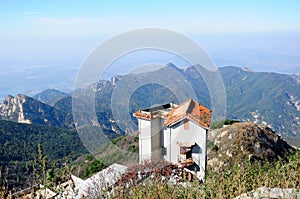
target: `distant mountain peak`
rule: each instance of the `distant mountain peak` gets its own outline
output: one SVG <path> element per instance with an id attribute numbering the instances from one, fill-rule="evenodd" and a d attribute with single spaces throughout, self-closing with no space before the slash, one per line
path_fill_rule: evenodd
<path id="1" fill-rule="evenodd" d="M 170 68 L 180 73 L 182 73 L 182 70 L 172 63 L 168 63 L 167 65 L 166 63 L 166 67 Z"/>
<path id="2" fill-rule="evenodd" d="M 246 72 L 256 72 L 256 71 L 248 67 L 243 67 L 242 70 Z"/>
<path id="3" fill-rule="evenodd" d="M 7 95 L 5 99 L 6 100 L 8 100 L 13 98 L 15 97 L 11 95 Z"/>
<path id="4" fill-rule="evenodd" d="M 19 94 L 15 97 L 14 97 L 10 95 L 7 96 L 0 106 L 0 114 L 2 119 L 5 119 L 19 122 L 20 123 L 25 123 L 30 124 L 31 122 L 31 121 L 25 118 L 24 109 L 23 110 L 23 105 L 26 100 L 26 96 L 21 94 Z"/>
<path id="5" fill-rule="evenodd" d="M 61 126 L 62 121 L 64 121 L 64 114 L 57 110 L 53 107 L 49 105 L 43 103 L 33 98 L 27 96 L 23 94 L 19 94 L 14 97 L 9 94 L 5 99 L 0 105 L 0 113 L 1 119 L 5 120 L 14 121 L 19 123 L 36 124 L 50 125 L 57 126 Z"/>
<path id="6" fill-rule="evenodd" d="M 32 98 L 34 98 L 42 102 L 50 105 L 54 105 L 59 99 L 69 96 L 68 94 L 58 90 L 54 89 L 47 89 L 37 94 Z"/>

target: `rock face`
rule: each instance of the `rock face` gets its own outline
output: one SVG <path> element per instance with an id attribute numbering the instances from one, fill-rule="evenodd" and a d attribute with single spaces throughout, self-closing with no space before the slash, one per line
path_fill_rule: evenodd
<path id="1" fill-rule="evenodd" d="M 300 198 L 300 190 L 298 190 L 294 188 L 272 188 L 264 187 L 260 187 L 248 193 L 245 193 L 235 198 L 236 199 L 245 199 L 262 198 Z"/>
<path id="2" fill-rule="evenodd" d="M 25 118 L 24 110 L 23 109 L 23 105 L 26 101 L 26 100 L 25 96 L 21 95 L 18 95 L 15 97 L 8 95 L 0 106 L 1 113 L 0 113 L 2 118 L 5 119 L 10 119 L 8 120 L 16 121 L 20 123 L 25 123 L 30 124 L 31 122 L 30 120 L 26 119 Z"/>
<path id="3" fill-rule="evenodd" d="M 6 120 L 13 121 L 21 123 L 34 124 L 38 124 L 58 126 L 62 126 L 62 121 L 64 121 L 64 114 L 58 110 L 50 106 L 32 98 L 21 94 L 19 94 L 15 97 L 8 95 L 0 106 L 0 113 L 1 119 Z"/>
<path id="4" fill-rule="evenodd" d="M 234 162 L 241 162 L 258 160 L 265 161 L 263 160 L 274 161 L 280 159 L 285 159 L 286 155 L 295 149 L 291 146 L 278 135 L 271 129 L 269 127 L 248 122 L 243 123 L 236 123 L 229 126 L 224 127 L 218 131 L 218 135 L 215 138 L 214 145 L 212 149 L 209 153 L 209 159 L 208 164 L 212 166 L 223 166 L 230 165 Z"/>

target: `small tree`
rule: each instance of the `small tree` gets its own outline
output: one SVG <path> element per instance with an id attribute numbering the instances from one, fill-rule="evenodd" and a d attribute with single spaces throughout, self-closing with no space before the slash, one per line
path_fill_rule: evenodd
<path id="1" fill-rule="evenodd" d="M 46 189 L 45 184 L 46 186 L 46 180 L 47 176 L 46 176 L 48 168 L 48 159 L 44 152 L 43 148 L 41 144 L 38 144 L 38 157 L 34 159 L 34 164 L 33 162 L 32 168 L 34 176 L 34 180 L 33 182 L 38 185 L 42 184 L 45 186 L 43 187 L 45 190 L 44 195 L 46 198 Z M 35 195 L 34 191 L 33 192 L 32 194 Z M 32 189 L 32 190 L 36 190 L 34 189 Z M 35 186 L 34 184 L 33 186 Z"/>

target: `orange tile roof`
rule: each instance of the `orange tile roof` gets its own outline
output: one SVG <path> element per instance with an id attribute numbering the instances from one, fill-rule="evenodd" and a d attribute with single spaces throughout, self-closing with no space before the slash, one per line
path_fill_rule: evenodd
<path id="1" fill-rule="evenodd" d="M 133 116 L 136 117 L 148 120 L 152 119 L 151 118 L 151 114 L 143 113 L 142 114 L 141 110 L 136 111 L 138 112 L 133 113 Z"/>
<path id="2" fill-rule="evenodd" d="M 201 126 L 207 128 L 210 126 L 211 112 L 210 110 L 192 99 L 188 99 L 190 100 L 187 100 L 183 103 L 175 108 L 174 108 L 166 115 L 165 116 L 161 115 L 161 117 L 165 118 L 164 126 L 171 126 L 179 122 L 185 118 L 186 118 L 193 121 Z M 138 110 L 137 112 L 133 113 L 133 116 L 143 119 L 148 120 L 152 120 L 150 119 L 155 118 L 155 113 L 153 116 L 151 111 L 145 113 L 144 111 Z"/>
<path id="3" fill-rule="evenodd" d="M 198 124 L 202 126 L 207 128 L 210 126 L 211 112 L 209 109 L 201 105 L 197 102 L 192 99 L 189 99 L 171 111 L 167 114 L 166 119 L 164 123 L 164 126 L 171 126 L 175 124 L 185 118 L 192 120 Z"/>

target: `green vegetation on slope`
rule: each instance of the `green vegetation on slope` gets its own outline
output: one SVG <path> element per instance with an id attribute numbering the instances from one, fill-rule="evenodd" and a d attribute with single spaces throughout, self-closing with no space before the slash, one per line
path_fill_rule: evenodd
<path id="1" fill-rule="evenodd" d="M 236 120 L 227 119 L 223 121 L 217 121 L 212 123 L 210 127 L 210 129 L 215 129 L 224 127 L 222 126 L 224 125 L 230 125 L 236 123 L 240 123 L 238 122 L 240 121 Z"/>
<path id="2" fill-rule="evenodd" d="M 92 155 L 83 155 L 74 161 L 70 164 L 71 172 L 75 175 L 81 178 L 87 178 L 114 163 L 118 163 L 128 165 L 138 162 L 138 136 L 124 135 L 126 136 L 120 136 L 111 140 L 111 142 L 102 144 L 98 150 Z"/>
<path id="3" fill-rule="evenodd" d="M 185 183 L 170 183 L 166 180 L 162 180 L 161 176 L 157 175 L 148 182 L 132 184 L 129 188 L 123 189 L 118 189 L 114 198 L 185 198 L 191 199 L 200 198 L 233 198 L 256 189 L 262 186 L 274 188 L 274 187 L 285 188 L 291 188 L 300 189 L 300 150 L 296 153 L 287 157 L 287 162 L 280 161 L 272 163 L 266 162 L 262 164 L 258 162 L 249 163 L 241 165 L 237 162 L 231 168 L 222 171 L 216 170 L 212 168 L 208 168 L 205 182 L 202 183 L 197 180 L 190 182 L 182 181 Z"/>
<path id="4" fill-rule="evenodd" d="M 10 162 L 8 161 L 25 161 L 32 160 L 37 152 L 37 147 L 39 143 L 42 143 L 46 154 L 49 160 L 55 160 L 67 157 L 75 157 L 83 153 L 87 152 L 83 146 L 80 139 L 77 134 L 75 130 L 67 130 L 55 127 L 46 126 L 40 125 L 34 125 L 22 124 L 13 122 L 5 121 L 0 121 L 0 154 L 1 152 L 0 161 Z"/>
<path id="5" fill-rule="evenodd" d="M 39 144 L 43 145 L 44 152 L 50 162 L 64 162 L 73 160 L 82 154 L 87 153 L 76 131 L 74 130 L 67 130 L 55 127 L 39 125 L 34 125 L 22 124 L 6 121 L 0 121 L 0 162 L 2 175 L 0 181 L 2 185 L 5 177 L 7 179 L 6 186 L 10 187 L 14 186 L 19 187 L 25 186 L 25 182 L 26 180 L 24 175 L 27 171 L 27 167 L 33 163 L 33 160 L 37 158 Z"/>

